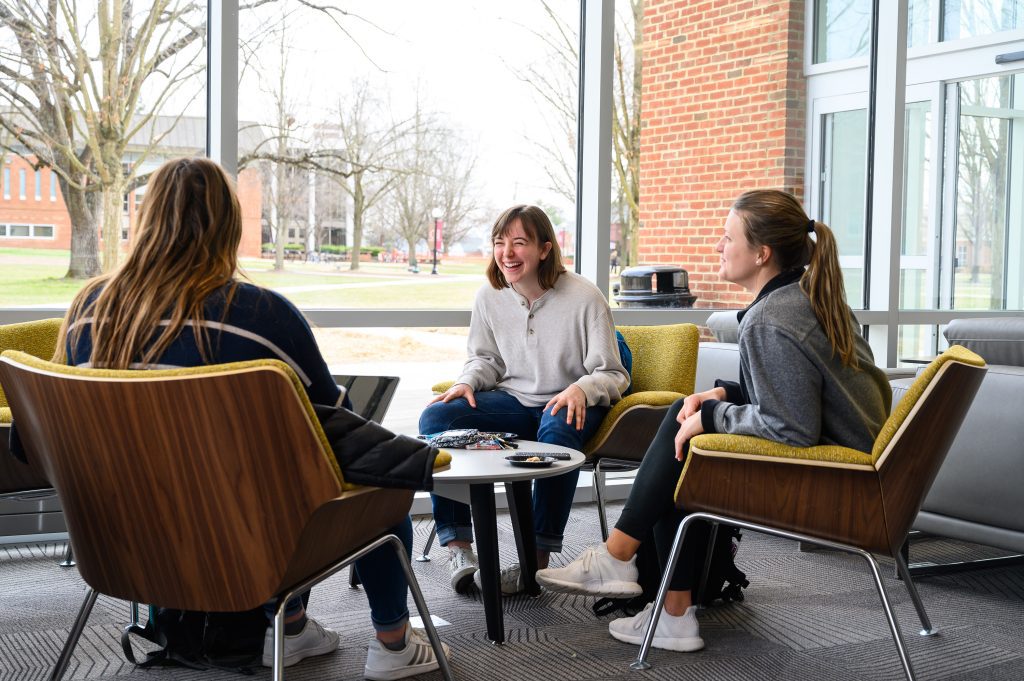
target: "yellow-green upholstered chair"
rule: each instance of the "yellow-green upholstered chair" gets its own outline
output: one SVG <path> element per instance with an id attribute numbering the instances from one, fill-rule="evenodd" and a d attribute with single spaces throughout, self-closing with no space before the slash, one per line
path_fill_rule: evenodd
<path id="1" fill-rule="evenodd" d="M 33 463 L 29 465 L 24 464 L 8 454 L 8 432 L 12 420 L 11 412 L 1 384 L 0 386 L 0 497 L 9 496 L 49 489 L 50 485 L 43 475 L 41 469 Z M 47 319 L 46 320 L 27 322 L 0 326 L 0 351 L 15 350 L 25 352 L 39 358 L 50 359 L 54 356 L 61 319 Z"/>
<path id="2" fill-rule="evenodd" d="M 0 358 L 0 373 L 27 452 L 38 459 L 60 496 L 81 575 L 90 588 L 50 679 L 60 680 L 99 592 L 127 600 L 189 610 L 241 612 L 278 598 L 273 630 L 275 644 L 273 679 L 283 677 L 284 603 L 379 546 L 391 545 L 400 560 L 445 678 L 451 680 L 450 670 L 401 541 L 386 531 L 407 515 L 414 492 L 347 485 L 301 384 L 288 365 L 273 359 L 183 369 L 139 371 L 81 369 L 47 362 L 23 353 L 7 351 Z"/>
<path id="3" fill-rule="evenodd" d="M 608 470 L 630 470 L 638 467 L 663 418 L 674 401 L 693 392 L 695 382 L 699 332 L 694 323 L 656 326 L 617 326 L 632 354 L 631 393 L 610 408 L 597 432 L 585 446 L 584 451 L 588 459 L 585 467 L 594 471 L 594 487 L 597 500 L 602 537 L 606 539 L 608 534 L 604 495 L 605 475 Z M 452 380 L 433 385 L 433 393 L 438 394 L 452 386 Z M 420 559 L 425 559 L 429 553 L 430 539 Z"/>
<path id="4" fill-rule="evenodd" d="M 632 354 L 631 393 L 610 408 L 597 432 L 585 446 L 588 468 L 592 468 L 602 538 L 607 540 L 608 530 L 605 503 L 605 475 L 608 470 L 628 470 L 637 468 L 672 403 L 694 391 L 699 337 L 698 328 L 694 323 L 656 326 L 619 326 L 615 328 L 623 335 Z"/>
<path id="5" fill-rule="evenodd" d="M 691 440 L 689 455 L 676 490 L 676 504 L 690 512 L 680 526 L 654 608 L 655 613 L 633 668 L 647 668 L 646 656 L 688 525 L 700 520 L 723 523 L 856 554 L 868 561 L 907 679 L 914 680 L 911 662 L 883 585 L 874 553 L 893 558 L 923 625 L 922 636 L 934 632 L 901 553 L 909 529 L 955 437 L 987 370 L 984 359 L 960 346 L 953 346 L 930 364 L 917 379 L 885 423 L 870 453 L 837 446 L 792 447 L 752 437 L 717 434 L 700 435 Z"/>
<path id="6" fill-rule="evenodd" d="M 9 454 L 9 429 L 12 421 L 11 414 L 2 386 L 0 386 L 0 499 L 6 499 L 19 508 L 23 504 L 31 504 L 31 513 L 37 513 L 41 503 L 45 503 L 47 508 L 51 508 L 55 503 L 53 490 L 37 462 L 30 460 L 28 464 L 23 463 Z M 53 358 L 62 319 L 46 319 L 0 326 L 0 352 L 7 350 L 18 350 L 43 359 Z M 74 566 L 70 543 L 59 565 L 65 567 Z M 56 508 L 50 515 L 58 516 Z"/>

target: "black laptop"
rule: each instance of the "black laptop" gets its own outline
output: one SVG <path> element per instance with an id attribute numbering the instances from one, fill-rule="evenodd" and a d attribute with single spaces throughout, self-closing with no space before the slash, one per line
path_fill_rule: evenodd
<path id="1" fill-rule="evenodd" d="M 400 378 L 393 376 L 350 375 L 334 375 L 333 378 L 338 385 L 345 390 L 352 403 L 354 411 L 364 418 L 378 423 L 382 423 L 396 391 Z"/>

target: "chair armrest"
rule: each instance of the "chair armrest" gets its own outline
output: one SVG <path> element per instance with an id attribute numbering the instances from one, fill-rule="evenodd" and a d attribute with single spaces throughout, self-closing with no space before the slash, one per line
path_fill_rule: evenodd
<path id="1" fill-rule="evenodd" d="M 640 460 L 643 456 L 670 405 L 685 395 L 669 391 L 645 391 L 631 394 L 613 405 L 602 421 L 601 426 L 584 448 L 589 460 L 605 457 L 633 460 Z"/>
<path id="2" fill-rule="evenodd" d="M 434 395 L 438 395 L 445 392 L 455 384 L 455 380 L 446 380 L 434 384 L 431 388 L 431 390 Z"/>

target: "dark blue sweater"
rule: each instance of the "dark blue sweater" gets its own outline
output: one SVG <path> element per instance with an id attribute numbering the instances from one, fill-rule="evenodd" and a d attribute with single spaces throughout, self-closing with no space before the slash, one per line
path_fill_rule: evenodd
<path id="1" fill-rule="evenodd" d="M 311 402 L 326 405 L 339 405 L 343 395 L 332 378 L 306 320 L 292 303 L 278 293 L 246 283 L 238 283 L 230 307 L 225 315 L 226 287 L 209 296 L 204 304 L 203 321 L 209 346 L 206 361 L 200 354 L 191 322 L 187 323 L 157 361 L 146 364 L 132 364 L 132 369 L 153 369 L 187 367 L 260 359 L 277 359 L 285 362 L 295 371 L 305 387 Z M 69 364 L 81 367 L 90 367 L 89 358 L 92 348 L 91 317 L 75 319 L 68 329 L 80 333 L 72 347 L 71 341 L 75 334 L 70 332 L 66 349 Z"/>

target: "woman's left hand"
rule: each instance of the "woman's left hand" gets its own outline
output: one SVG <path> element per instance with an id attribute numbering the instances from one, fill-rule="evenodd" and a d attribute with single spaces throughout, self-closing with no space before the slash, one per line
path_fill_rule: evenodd
<path id="1" fill-rule="evenodd" d="M 682 421 L 679 429 L 675 437 L 675 458 L 679 461 L 683 461 L 683 450 L 687 442 L 692 438 L 703 433 L 703 427 L 701 419 L 701 413 L 698 411 Z"/>
<path id="2" fill-rule="evenodd" d="M 572 424 L 574 420 L 576 430 L 582 430 L 585 421 L 587 402 L 585 393 L 578 385 L 572 384 L 549 401 L 545 406 L 544 411 L 549 410 L 553 417 L 563 406 L 567 408 L 566 424 Z"/>

